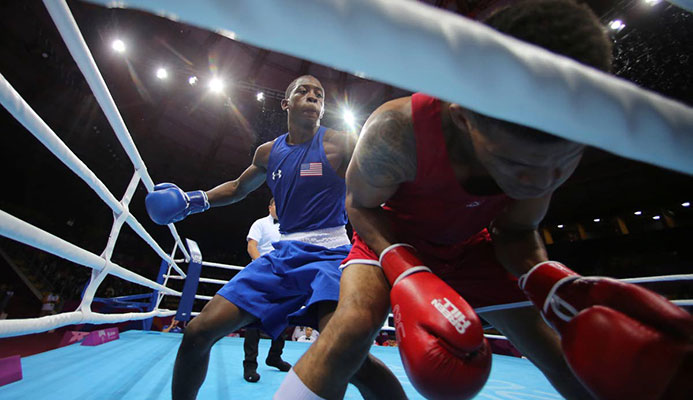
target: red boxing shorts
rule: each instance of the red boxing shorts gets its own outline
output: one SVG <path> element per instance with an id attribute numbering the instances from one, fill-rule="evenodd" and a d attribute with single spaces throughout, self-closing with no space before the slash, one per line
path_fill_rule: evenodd
<path id="1" fill-rule="evenodd" d="M 461 295 L 471 306 L 476 308 L 493 305 L 527 301 L 526 295 L 519 289 L 516 278 L 505 269 L 496 259 L 490 237 L 485 229 L 467 240 L 463 244 L 441 248 L 439 254 L 446 254 L 446 258 L 441 258 L 431 252 L 424 251 L 414 243 L 408 243 L 417 248 L 419 257 L 433 272 Z M 362 240 L 355 231 L 352 242 L 352 248 L 348 256 L 342 263 L 341 269 L 353 264 L 363 264 L 379 266 L 379 258 Z M 454 247 L 454 258 L 448 258 L 450 251 L 450 247 Z"/>

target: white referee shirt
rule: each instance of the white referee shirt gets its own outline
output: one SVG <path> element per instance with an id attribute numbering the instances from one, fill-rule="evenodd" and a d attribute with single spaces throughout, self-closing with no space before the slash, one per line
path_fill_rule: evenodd
<path id="1" fill-rule="evenodd" d="M 247 236 L 247 241 L 252 239 L 258 241 L 258 250 L 261 256 L 273 250 L 271 243 L 280 240 L 279 223 L 275 223 L 271 215 L 256 220 L 252 225 Z"/>

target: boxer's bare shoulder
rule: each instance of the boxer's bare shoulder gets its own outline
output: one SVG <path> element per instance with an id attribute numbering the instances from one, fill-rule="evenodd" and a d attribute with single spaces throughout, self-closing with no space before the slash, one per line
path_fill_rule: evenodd
<path id="1" fill-rule="evenodd" d="M 269 157 L 275 140 L 271 140 L 259 146 L 256 150 L 253 158 L 252 165 L 262 168 L 264 170 L 266 170 L 269 161 Z"/>
<path id="2" fill-rule="evenodd" d="M 327 158 L 333 168 L 339 176 L 344 177 L 348 165 L 351 159 L 357 140 L 357 136 L 354 132 L 338 131 L 328 128 L 325 133 L 323 140 L 323 147 Z"/>
<path id="3" fill-rule="evenodd" d="M 361 174 L 371 186 L 377 187 L 390 186 L 415 179 L 417 162 L 415 137 L 413 127 L 411 108 L 411 97 L 404 97 L 387 102 L 378 108 L 369 118 L 366 122 L 359 138 L 353 157 Z"/>

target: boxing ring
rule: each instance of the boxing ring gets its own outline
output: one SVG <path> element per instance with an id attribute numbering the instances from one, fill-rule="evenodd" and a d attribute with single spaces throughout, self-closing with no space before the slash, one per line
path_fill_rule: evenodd
<path id="1" fill-rule="evenodd" d="M 280 0 L 227 2 L 170 0 L 116 2 L 206 28 L 267 49 L 280 51 L 411 90 L 421 90 L 498 118 L 542 129 L 630 158 L 693 175 L 693 109 L 525 43 L 506 37 L 479 24 L 415 2 L 404 2 L 394 11 L 386 0 L 307 0 L 298 5 Z M 169 252 L 162 249 L 127 208 L 140 182 L 151 193 L 154 184 L 68 7 L 64 0 L 43 0 L 46 7 L 135 169 L 125 193 L 119 200 L 0 75 L 0 102 L 18 121 L 94 191 L 112 209 L 114 221 L 103 253 L 94 254 L 0 210 L 0 234 L 93 270 L 77 311 L 23 320 L 0 320 L 0 337 L 19 336 L 76 324 L 104 324 L 177 315 L 185 320 L 195 315 L 191 302 L 211 298 L 196 293 L 198 283 L 223 284 L 222 280 L 200 277 L 201 266 L 238 270 L 242 267 L 203 261 L 195 242 L 181 239 L 173 223 L 168 226 L 175 243 Z M 178 334 L 128 330 L 118 340 L 93 347 L 72 345 L 22 359 L 24 380 L 0 387 L 0 398 L 168 398 L 174 357 L 182 336 Z M 246 398 L 248 391 L 261 398 L 270 398 L 285 375 L 260 365 L 261 383 L 246 383 L 242 377 L 242 339 L 225 337 L 212 350 L 208 377 L 198 398 Z M 556 399 L 560 398 L 539 371 L 525 359 L 494 355 L 491 377 L 477 398 L 499 399 L 508 398 Z M 143 277 L 110 260 L 123 223 L 129 225 L 163 261 L 156 281 Z M 96 291 L 108 274 L 148 288 L 152 293 L 116 298 L 120 301 L 150 299 L 147 311 L 109 314 L 91 311 Z M 412 400 L 422 398 L 409 383 L 395 348 L 373 346 L 372 352 L 391 367 Z M 316 21 L 323 34 L 318 42 L 304 43 L 300 27 L 283 24 L 289 14 Z M 287 342 L 283 358 L 294 364 L 309 344 Z M 693 274 L 631 279 L 635 283 L 692 279 Z M 182 296 L 179 310 L 159 309 L 163 296 Z M 485 307 L 476 311 L 528 306 L 528 302 Z M 184 291 L 173 290 L 166 285 L 172 280 L 184 280 Z M 689 10 L 693 9 L 691 0 L 672 1 Z M 345 398 L 361 398 L 351 386 Z M 541 93 L 533 96 L 506 96 L 510 93 Z M 261 340 L 260 353 L 267 350 L 270 341 Z M 679 300 L 677 305 L 692 306 L 692 300 Z M 283 25 L 282 36 L 269 28 Z M 496 85 L 480 86 L 483 81 L 498 81 Z M 409 67 L 398 70 L 391 60 Z M 93 1 L 110 7 L 111 1 Z M 187 273 L 179 266 L 188 263 Z M 356 21 L 360 29 L 351 28 Z"/>

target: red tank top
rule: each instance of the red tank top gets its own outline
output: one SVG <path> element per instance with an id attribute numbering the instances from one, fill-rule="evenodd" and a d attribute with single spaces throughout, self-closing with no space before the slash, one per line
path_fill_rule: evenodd
<path id="1" fill-rule="evenodd" d="M 510 200 L 505 194 L 486 196 L 478 196 L 467 193 L 459 183 L 450 164 L 441 123 L 441 102 L 437 99 L 417 92 L 411 97 L 414 131 L 417 148 L 417 173 L 415 181 L 401 184 L 398 190 L 384 205 L 383 209 L 391 215 L 391 221 L 398 240 L 411 244 L 429 255 L 442 260 L 449 260 L 459 256 L 467 242 L 482 236 L 486 238 L 487 234 L 484 230 L 489 224 L 503 209 Z"/>

